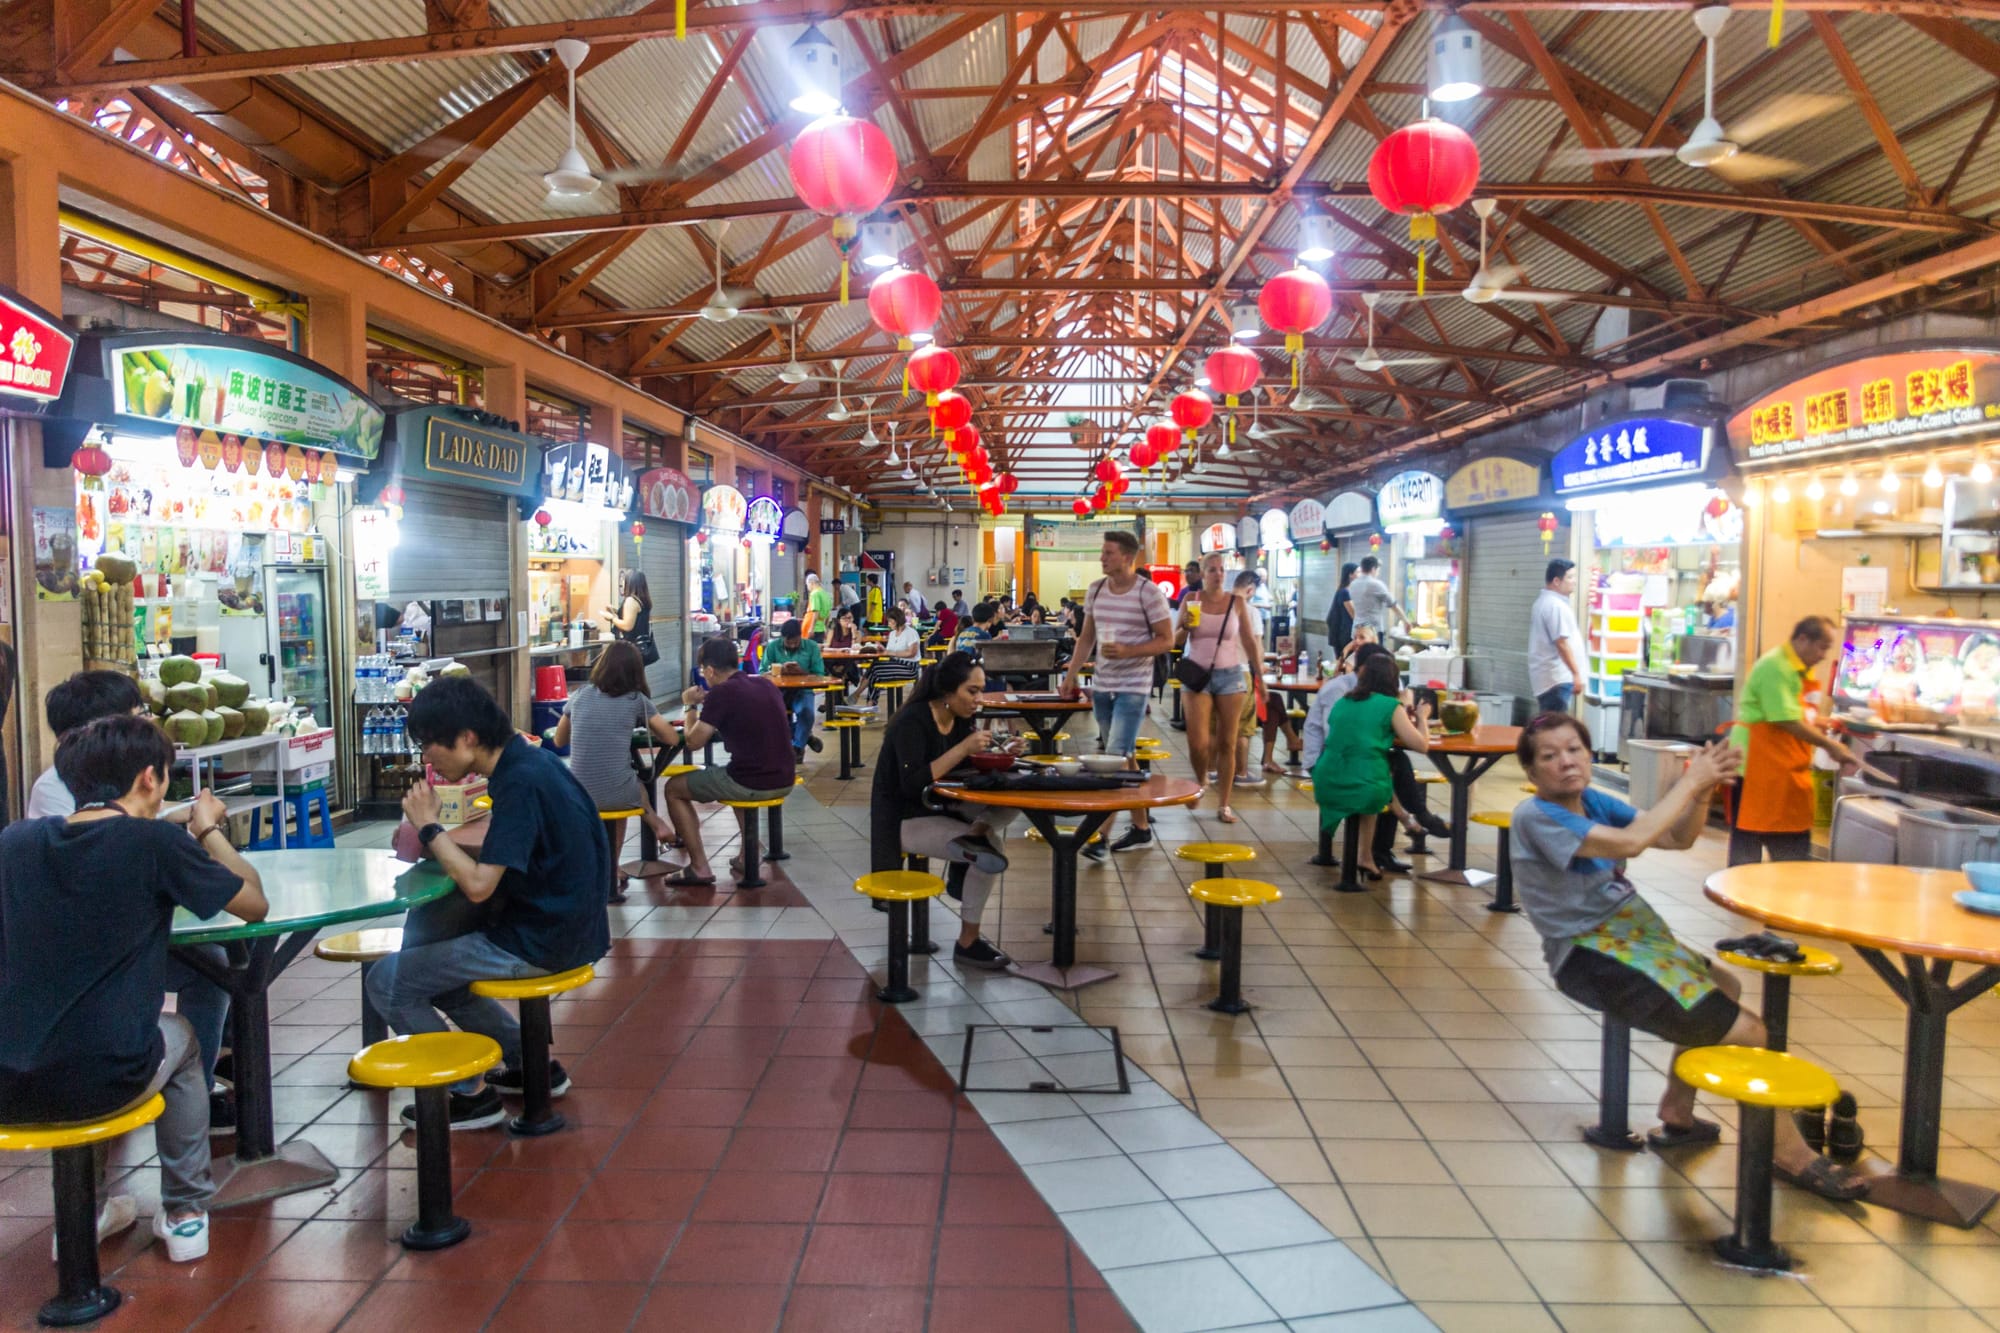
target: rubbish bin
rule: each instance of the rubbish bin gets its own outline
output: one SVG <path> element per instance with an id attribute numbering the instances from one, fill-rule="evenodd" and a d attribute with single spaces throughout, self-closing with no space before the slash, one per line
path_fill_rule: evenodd
<path id="1" fill-rule="evenodd" d="M 1830 835 L 1829 857 L 1830 861 L 1892 865 L 1897 863 L 1900 824 L 1911 812 L 1899 802 L 1882 797 L 1851 795 L 1836 799 Z"/>
<path id="2" fill-rule="evenodd" d="M 1644 810 L 1656 806 L 1682 774 L 1689 758 L 1698 751 L 1696 746 L 1678 741 L 1632 739 L 1628 743 L 1628 799 L 1635 808 Z"/>
<path id="3" fill-rule="evenodd" d="M 1907 809 L 1902 814 L 1896 833 L 1897 863 L 1901 865 L 1955 870 L 1972 861 L 1993 860 L 2000 849 L 2000 826 L 1956 811 Z"/>

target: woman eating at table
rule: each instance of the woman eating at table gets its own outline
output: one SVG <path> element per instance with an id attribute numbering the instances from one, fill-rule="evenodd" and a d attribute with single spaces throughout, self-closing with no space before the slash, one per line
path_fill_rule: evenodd
<path id="1" fill-rule="evenodd" d="M 648 693 L 644 664 L 639 648 L 626 640 L 609 643 L 590 672 L 589 682 L 572 695 L 552 734 L 556 748 L 569 747 L 570 769 L 600 811 L 636 809 L 655 837 L 665 840 L 675 836 L 669 822 L 653 808 L 653 803 L 632 763 L 632 734 L 638 728 L 647 728 L 663 745 L 674 730 L 656 710 Z M 607 823 L 611 861 L 617 866 L 625 832 L 624 820 Z M 611 901 L 620 903 L 626 898 L 622 886 L 628 876 L 617 871 L 618 888 L 610 893 Z"/>
<path id="2" fill-rule="evenodd" d="M 959 965 L 995 971 L 1007 968 L 1011 959 L 979 934 L 985 903 L 1009 862 L 999 847 L 1017 811 L 981 807 L 976 813 L 932 793 L 931 786 L 995 743 L 991 732 L 973 728 L 986 676 L 973 655 L 955 651 L 923 674 L 909 701 L 887 725 L 873 780 L 871 810 L 871 872 L 899 870 L 905 854 L 936 858 L 948 862 L 947 892 L 960 899 L 961 928 L 953 955 Z"/>
<path id="3" fill-rule="evenodd" d="M 915 680 L 919 674 L 920 634 L 910 623 L 903 607 L 891 607 L 886 612 L 889 630 L 885 645 L 885 656 L 870 669 L 866 677 L 867 703 L 874 704 L 880 689 L 885 685 Z"/>
<path id="4" fill-rule="evenodd" d="M 1763 1046 L 1767 1035 L 1760 1018 L 1740 1005 L 1738 982 L 1677 939 L 1624 875 L 1626 861 L 1650 848 L 1684 850 L 1694 846 L 1706 822 L 1713 787 L 1736 776 L 1741 753 L 1718 741 L 1704 747 L 1657 805 L 1643 812 L 1590 786 L 1593 754 L 1584 723 L 1569 714 L 1546 713 L 1523 729 L 1515 753 L 1537 793 L 1513 810 L 1511 866 L 1515 894 L 1538 933 L 1557 989 L 1570 999 L 1682 1049 L 1720 1044 Z M 1846 1201 L 1862 1197 L 1866 1186 L 1808 1146 L 1791 1116 L 1775 1118 L 1774 1167 L 1780 1178 L 1827 1199 Z M 1659 1108 L 1662 1126 L 1647 1136 L 1655 1150 L 1714 1143 L 1721 1133 L 1716 1123 L 1695 1117 L 1695 1088 L 1670 1074 Z"/>
<path id="5" fill-rule="evenodd" d="M 1347 818 L 1359 819 L 1358 874 L 1371 881 L 1384 877 L 1375 856 L 1374 829 L 1379 814 L 1392 805 L 1395 790 L 1389 752 L 1396 746 L 1414 753 L 1428 752 L 1428 704 L 1417 705 L 1413 714 L 1405 704 L 1395 659 L 1383 651 L 1361 658 L 1353 688 L 1334 703 L 1327 715 L 1326 740 L 1312 769 L 1313 790 L 1323 828 L 1330 829 Z"/>
<path id="6" fill-rule="evenodd" d="M 1201 591 L 1182 604 L 1179 629 L 1185 634 L 1185 649 L 1177 670 L 1183 683 L 1183 699 L 1191 757 L 1197 781 L 1205 781 L 1212 771 L 1218 777 L 1218 818 L 1229 825 L 1238 822 L 1230 804 L 1236 777 L 1237 741 L 1243 711 L 1253 694 L 1262 698 L 1262 645 L 1254 639 L 1253 617 L 1247 604 L 1230 589 L 1221 554 L 1214 552 L 1203 558 Z"/>
<path id="7" fill-rule="evenodd" d="M 859 648 L 860 637 L 854 607 L 842 607 L 836 614 L 833 626 L 825 647 L 826 651 L 852 652 Z M 858 678 L 858 673 L 852 661 L 826 662 L 827 674 L 840 680 L 851 689 Z"/>

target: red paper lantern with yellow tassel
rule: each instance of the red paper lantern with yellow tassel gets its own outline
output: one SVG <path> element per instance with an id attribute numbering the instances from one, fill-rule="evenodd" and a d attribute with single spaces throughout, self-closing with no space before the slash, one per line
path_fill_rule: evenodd
<path id="1" fill-rule="evenodd" d="M 1214 406 L 1208 395 L 1196 389 L 1189 389 L 1175 395 L 1169 406 L 1174 423 L 1181 428 L 1187 440 L 1193 440 L 1196 431 L 1210 422 L 1213 418 Z"/>
<path id="2" fill-rule="evenodd" d="M 938 394 L 931 406 L 931 418 L 934 429 L 943 433 L 948 447 L 952 444 L 958 431 L 969 424 L 973 409 L 968 399 L 954 391 L 947 390 Z"/>
<path id="3" fill-rule="evenodd" d="M 789 168 L 796 194 L 814 212 L 832 220 L 832 235 L 841 258 L 840 297 L 842 305 L 848 303 L 852 250 L 858 236 L 858 219 L 878 208 L 893 189 L 898 165 L 889 136 L 871 122 L 835 113 L 807 125 L 790 147 Z"/>
<path id="4" fill-rule="evenodd" d="M 906 370 L 907 383 L 911 389 L 924 393 L 927 406 L 936 407 L 942 394 L 954 388 L 961 376 L 961 366 L 955 355 L 947 349 L 932 344 L 918 349 L 910 356 Z"/>
<path id="5" fill-rule="evenodd" d="M 1232 345 L 1218 350 L 1207 357 L 1204 368 L 1213 390 L 1223 394 L 1226 407 L 1238 407 L 1240 396 L 1254 390 L 1261 368 L 1256 354 L 1247 348 Z M 1228 439 L 1232 444 L 1235 440 L 1235 418 L 1231 414 L 1228 425 Z"/>
<path id="6" fill-rule="evenodd" d="M 1368 181 L 1371 194 L 1388 211 L 1410 216 L 1409 237 L 1418 250 L 1417 294 L 1425 293 L 1428 244 L 1436 238 L 1436 216 L 1464 204 L 1476 187 L 1480 166 L 1478 150 L 1469 134 L 1456 126 L 1433 117 L 1396 130 L 1380 142 L 1369 164 Z"/>
<path id="7" fill-rule="evenodd" d="M 1333 302 L 1332 292 L 1325 279 L 1310 269 L 1300 266 L 1280 274 L 1268 281 L 1260 292 L 1258 302 L 1261 319 L 1268 327 L 1285 335 L 1285 348 L 1292 362 L 1291 387 L 1298 388 L 1305 335 L 1321 326 L 1331 313 Z"/>

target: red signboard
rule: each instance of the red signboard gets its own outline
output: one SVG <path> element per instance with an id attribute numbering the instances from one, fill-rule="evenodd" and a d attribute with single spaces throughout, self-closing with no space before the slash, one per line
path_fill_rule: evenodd
<path id="1" fill-rule="evenodd" d="M 0 290 L 0 397 L 19 397 L 38 402 L 52 402 L 63 392 L 74 349 L 74 338 L 49 315 L 21 299 Z"/>
<path id="2" fill-rule="evenodd" d="M 2000 433 L 2000 350 L 1945 346 L 1861 357 L 1824 369 L 1757 399 L 1730 418 L 1727 435 L 1739 462 L 1751 464 L 1808 460 L 1860 450 L 1923 444 L 1965 435 Z"/>
<path id="3" fill-rule="evenodd" d="M 702 506 L 701 493 L 693 481 L 678 469 L 663 467 L 649 470 L 639 477 L 639 490 L 642 512 L 648 517 L 692 525 L 701 522 Z"/>

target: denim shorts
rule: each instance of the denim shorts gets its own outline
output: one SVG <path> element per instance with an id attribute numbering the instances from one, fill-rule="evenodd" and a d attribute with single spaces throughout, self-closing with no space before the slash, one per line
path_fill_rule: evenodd
<path id="1" fill-rule="evenodd" d="M 1212 669 L 1209 679 L 1201 692 L 1213 696 L 1219 696 L 1245 693 L 1248 688 L 1247 668 L 1242 665 Z"/>
<path id="2" fill-rule="evenodd" d="M 1097 725 L 1102 753 L 1130 755 L 1135 751 L 1138 732 L 1147 712 L 1148 696 L 1142 692 L 1098 692 L 1093 693 L 1092 711 Z"/>

